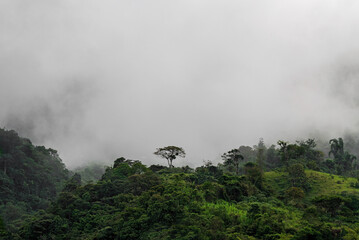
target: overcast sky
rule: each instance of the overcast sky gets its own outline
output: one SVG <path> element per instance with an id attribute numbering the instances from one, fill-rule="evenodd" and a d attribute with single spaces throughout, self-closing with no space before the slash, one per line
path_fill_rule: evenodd
<path id="1" fill-rule="evenodd" d="M 121 1 L 69 0 L 0 0 L 0 127 L 17 130 L 23 137 L 28 137 L 36 144 L 57 149 L 66 165 L 72 168 L 91 161 L 111 162 L 121 156 L 132 159 L 140 159 L 146 164 L 167 162 L 153 155 L 156 148 L 171 145 L 182 146 L 188 154 L 185 160 L 175 160 L 174 165 L 199 166 L 205 160 L 218 161 L 221 154 L 240 145 L 255 145 L 262 136 L 267 144 L 274 143 L 278 140 L 295 140 L 314 136 L 337 137 L 346 132 L 359 132 L 359 1 L 355 0 L 232 0 L 126 0 Z"/>

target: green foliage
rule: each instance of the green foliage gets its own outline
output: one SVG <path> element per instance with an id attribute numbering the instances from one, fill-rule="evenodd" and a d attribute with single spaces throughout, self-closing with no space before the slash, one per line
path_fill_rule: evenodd
<path id="1" fill-rule="evenodd" d="M 220 184 L 224 185 L 225 193 L 224 195 L 226 200 L 230 201 L 234 201 L 238 202 L 242 200 L 246 197 L 254 195 L 257 191 L 257 189 L 253 185 L 248 182 L 246 178 L 242 177 L 234 176 L 223 175 L 219 180 Z"/>
<path id="2" fill-rule="evenodd" d="M 341 239 L 340 236 L 340 232 L 337 232 L 328 225 L 324 224 L 323 225 L 313 226 L 306 226 L 298 231 L 294 237 L 293 238 L 293 239 L 298 240 L 307 240 L 311 239 L 326 240 L 337 240 Z"/>
<path id="3" fill-rule="evenodd" d="M 67 181 L 65 186 L 63 190 L 64 191 L 70 192 L 76 190 L 80 185 L 81 187 L 81 175 L 77 173 L 75 173 L 71 178 L 69 181 Z"/>
<path id="4" fill-rule="evenodd" d="M 306 195 L 301 188 L 293 186 L 293 181 L 288 172 L 262 172 L 258 165 L 251 163 L 246 164 L 246 176 L 225 175 L 220 169 L 208 162 L 194 172 L 179 168 L 167 168 L 153 172 L 138 161 L 127 160 L 123 158 L 107 169 L 99 182 L 81 186 L 79 178 L 75 176 L 67 182 L 77 187 L 66 187 L 51 207 L 45 212 L 41 212 L 33 216 L 24 223 L 18 232 L 20 238 L 31 239 L 356 239 L 356 213 L 359 209 L 359 198 L 351 192 L 344 196 L 330 194 L 326 196 L 313 196 L 313 189 L 320 188 L 316 184 L 324 185 L 325 181 L 335 181 L 328 184 L 350 187 L 350 182 L 355 179 L 347 179 L 339 184 L 337 175 L 332 179 L 329 175 L 309 170 L 305 171 L 302 165 L 292 165 L 289 169 L 294 178 L 307 178 L 307 184 L 314 183 Z M 345 222 L 345 226 L 336 224 L 339 220 Z M 258 176 L 262 183 L 258 184 Z"/>
<path id="5" fill-rule="evenodd" d="M 158 172 L 164 169 L 166 169 L 166 167 L 161 165 L 151 165 L 149 168 L 150 170 L 154 172 Z"/>
<path id="6" fill-rule="evenodd" d="M 208 202 L 215 202 L 220 199 L 225 199 L 226 195 L 227 197 L 226 193 L 225 188 L 221 185 L 215 182 L 208 182 L 208 181 L 203 184 L 198 186 L 197 188 L 203 193 L 204 199 Z"/>
<path id="7" fill-rule="evenodd" d="M 305 193 L 301 188 L 295 187 L 290 187 L 292 188 L 287 189 L 285 193 L 286 194 L 286 198 L 291 202 L 296 205 L 297 204 L 304 198 L 305 194 Z"/>
<path id="8" fill-rule="evenodd" d="M 123 158 L 118 158 L 120 159 L 115 160 L 113 168 L 109 167 L 105 170 L 105 174 L 102 176 L 101 180 L 122 180 L 134 174 L 141 174 L 149 170 L 139 161 L 137 160 L 131 160 Z"/>
<path id="9" fill-rule="evenodd" d="M 54 200 L 68 178 L 68 172 L 58 155 L 56 150 L 46 148 L 42 146 L 33 146 L 29 139 L 20 138 L 15 131 L 11 130 L 0 129 L 0 147 L 1 151 L 0 158 L 0 216 L 2 216 L 5 222 L 12 230 L 12 224 L 26 214 L 38 210 L 47 208 L 52 200 Z"/>
<path id="10" fill-rule="evenodd" d="M 288 171 L 290 180 L 293 187 L 300 187 L 304 189 L 309 189 L 308 183 L 307 182 L 307 178 L 304 170 L 304 166 L 303 165 L 299 163 L 294 163 L 296 164 L 293 164 L 288 167 Z"/>
<path id="11" fill-rule="evenodd" d="M 316 145 L 314 139 L 309 139 L 305 141 L 298 141 L 294 144 L 290 144 L 286 142 L 282 141 L 278 141 L 278 144 L 280 147 L 279 151 L 282 163 L 284 166 L 288 167 L 292 164 L 297 163 L 303 164 L 302 165 L 312 169 L 317 169 L 320 164 L 322 163 L 324 154 L 322 152 L 315 149 Z"/>
<path id="12" fill-rule="evenodd" d="M 218 167 L 214 166 L 213 166 L 211 162 L 206 162 L 204 166 L 199 167 L 195 169 L 195 173 L 197 174 L 191 175 L 192 181 L 193 181 L 197 184 L 201 184 L 207 182 L 207 181 L 212 182 L 217 180 L 215 179 L 219 179 L 223 174 L 223 170 Z"/>
<path id="13" fill-rule="evenodd" d="M 330 195 L 329 196 L 325 196 L 315 197 L 317 198 L 313 199 L 313 203 L 318 207 L 322 209 L 326 212 L 331 214 L 332 217 L 336 215 L 337 211 L 338 211 L 345 201 L 345 198 L 341 197 L 343 196 Z"/>
<path id="14" fill-rule="evenodd" d="M 265 205 L 256 203 L 252 203 L 247 214 L 248 216 L 248 221 L 246 225 L 246 230 L 247 234 L 256 236 L 257 237 L 266 239 L 270 239 L 273 235 L 284 232 L 285 228 L 283 221 L 285 213 L 269 205 Z"/>
<path id="15" fill-rule="evenodd" d="M 10 202 L 2 205 L 0 209 L 8 219 L 23 219 L 13 220 L 15 224 L 5 227 L 15 233 L 9 234 L 0 223 L 0 234 L 7 234 L 8 239 L 136 239 L 144 240 L 155 239 L 199 239 L 248 240 L 263 239 L 267 240 L 302 239 L 358 239 L 359 225 L 359 189 L 355 187 L 356 179 L 315 171 L 324 167 L 322 152 L 315 150 L 315 141 L 310 139 L 292 144 L 282 142 L 278 151 L 274 146 L 267 149 L 262 142 L 252 148 L 244 146 L 230 151 L 224 154 L 225 166 L 221 164 L 215 166 L 209 161 L 194 170 L 189 167 L 180 167 L 152 165 L 148 168 L 139 161 L 120 158 L 115 160 L 113 166 L 107 168 L 100 179 L 83 185 L 79 172 L 65 182 L 63 190 L 45 211 L 41 210 L 32 215 L 24 216 L 28 209 L 27 204 Z M 11 185 L 16 180 L 4 178 L 2 187 Z M 55 150 L 40 148 L 52 156 L 56 155 Z M 264 165 L 267 169 L 280 166 L 271 172 L 263 172 Z M 37 204 L 46 206 L 38 196 Z M 234 168 L 235 174 L 227 171 L 230 166 Z M 1 176 L 6 176 L 3 167 L 0 172 Z M 4 151 L 1 157 L 9 155 Z M 13 139 L 12 144 L 19 144 Z"/>
<path id="16" fill-rule="evenodd" d="M 4 237 L 8 235 L 6 234 L 8 234 L 4 223 L 1 217 L 0 218 L 0 237 Z"/>
<path id="17" fill-rule="evenodd" d="M 332 139 L 329 141 L 331 148 L 329 152 L 329 156 L 332 155 L 334 156 L 334 160 L 332 164 L 331 169 L 335 169 L 335 173 L 340 174 L 345 174 L 350 171 L 353 166 L 354 161 L 356 160 L 356 156 L 353 155 L 346 151 L 345 152 L 344 146 L 344 142 L 342 138 L 337 138 L 339 139 Z"/>
<path id="18" fill-rule="evenodd" d="M 259 189 L 262 189 L 263 187 L 263 173 L 262 169 L 258 165 L 251 162 L 247 162 L 249 163 L 245 164 L 245 174 L 249 181 L 253 184 Z"/>

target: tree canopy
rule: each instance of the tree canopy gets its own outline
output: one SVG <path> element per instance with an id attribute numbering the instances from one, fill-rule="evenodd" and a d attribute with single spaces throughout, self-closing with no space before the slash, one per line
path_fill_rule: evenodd
<path id="1" fill-rule="evenodd" d="M 175 146 L 166 146 L 168 147 L 158 148 L 157 149 L 155 153 L 154 151 L 154 154 L 161 157 L 166 159 L 168 161 L 168 165 L 171 169 L 172 168 L 174 167 L 172 162 L 178 157 L 180 157 L 184 158 L 186 154 L 183 148 Z"/>

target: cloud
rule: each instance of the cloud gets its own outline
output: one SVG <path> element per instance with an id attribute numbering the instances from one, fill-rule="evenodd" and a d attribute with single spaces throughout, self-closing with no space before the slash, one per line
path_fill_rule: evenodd
<path id="1" fill-rule="evenodd" d="M 38 0 L 28 3 L 6 0 L 0 3 L 0 121 L 3 126 L 16 129 L 23 135 L 30 137 L 36 143 L 58 149 L 65 163 L 72 168 L 88 161 L 110 161 L 120 156 L 139 159 L 148 164 L 161 162 L 152 154 L 158 146 L 179 145 L 187 151 L 187 158 L 177 164 L 201 165 L 203 160 L 218 160 L 223 152 L 243 144 L 254 145 L 261 136 L 269 144 L 281 139 L 293 140 L 307 137 L 315 133 L 333 137 L 358 130 L 357 91 L 359 36 L 357 11 L 359 4 L 354 0 L 278 1 L 205 1 L 201 0 L 169 1 L 165 0 L 147 1 L 66 1 L 57 2 Z"/>

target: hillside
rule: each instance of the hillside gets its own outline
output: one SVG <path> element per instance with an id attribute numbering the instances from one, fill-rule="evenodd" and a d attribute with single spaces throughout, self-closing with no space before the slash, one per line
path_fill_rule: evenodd
<path id="1" fill-rule="evenodd" d="M 25 214 L 29 214 L 42 209 L 46 209 L 52 200 L 54 200 L 68 178 L 68 171 L 55 150 L 46 148 L 42 146 L 34 146 L 29 139 L 19 137 L 15 131 L 11 130 L 0 129 L 0 215 L 9 228 L 13 230 L 15 222 L 24 217 Z"/>
<path id="2" fill-rule="evenodd" d="M 108 168 L 100 181 L 94 184 L 81 185 L 81 179 L 75 175 L 67 185 L 54 204 L 45 212 L 40 212 L 28 220 L 13 238 L 18 239 L 181 239 L 285 239 L 359 239 L 358 213 L 359 209 L 359 191 L 355 187 L 356 179 L 337 176 L 310 170 L 304 171 L 307 189 L 292 186 L 293 177 L 284 171 L 273 171 L 262 174 L 255 164 L 246 164 L 244 176 L 237 176 L 224 172 L 218 167 L 207 165 L 193 170 L 186 168 L 167 168 L 153 171 L 139 162 L 121 158 L 116 160 L 112 168 Z"/>
<path id="3" fill-rule="evenodd" d="M 324 159 L 324 154 L 315 148 L 315 142 L 311 139 L 290 144 L 282 141 L 278 142 L 279 148 L 274 147 L 266 148 L 263 142 L 254 147 L 242 146 L 237 149 L 233 149 L 222 155 L 224 163 L 214 166 L 210 161 L 195 169 L 188 167 L 173 167 L 172 163 L 167 167 L 159 165 L 146 166 L 138 160 L 132 160 L 121 157 L 115 160 L 112 166 L 105 169 L 100 165 L 94 164 L 77 169 L 72 178 L 54 149 L 33 146 L 30 140 L 19 137 L 16 132 L 0 129 L 1 202 L 0 235 L 2 239 L 90 239 L 139 239 L 143 240 L 162 239 L 179 239 L 184 240 L 195 239 L 252 240 L 256 239 L 275 240 L 296 239 L 350 240 L 359 239 L 359 179 L 354 177 L 359 173 L 353 167 L 357 162 L 354 156 L 345 150 L 341 140 L 333 141 L 334 159 Z M 181 150 L 185 156 L 184 150 L 173 145 L 161 150 Z"/>
<path id="4" fill-rule="evenodd" d="M 351 177 L 347 177 L 326 173 L 310 170 L 305 171 L 309 183 L 311 187 L 307 193 L 304 199 L 306 202 L 310 202 L 312 200 L 316 197 L 323 195 L 348 195 L 354 195 L 359 197 L 359 188 L 358 179 Z M 284 172 L 275 171 L 265 172 L 265 180 L 267 184 L 274 188 L 276 193 L 281 193 L 285 189 L 290 188 L 290 183 L 288 180 L 288 173 Z"/>

